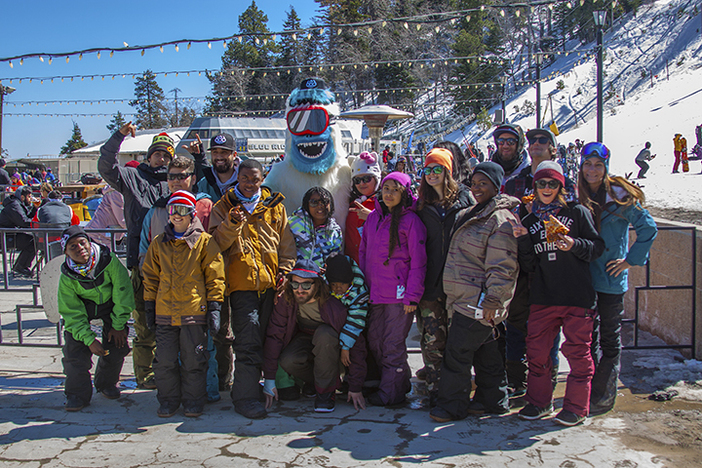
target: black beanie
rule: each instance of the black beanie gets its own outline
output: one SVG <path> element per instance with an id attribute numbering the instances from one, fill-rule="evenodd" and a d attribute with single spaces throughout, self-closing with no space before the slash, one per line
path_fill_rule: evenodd
<path id="1" fill-rule="evenodd" d="M 338 282 L 341 283 L 352 283 L 353 281 L 354 275 L 351 264 L 345 255 L 341 254 L 337 254 L 327 258 L 326 265 L 326 278 L 328 283 Z"/>
<path id="2" fill-rule="evenodd" d="M 87 234 L 84 230 L 80 225 L 72 225 L 63 231 L 60 240 L 61 245 L 64 252 L 65 252 L 67 242 L 71 239 L 77 237 L 84 237 L 89 240 L 91 240 Z"/>
<path id="3" fill-rule="evenodd" d="M 473 174 L 480 172 L 486 176 L 495 186 L 499 193 L 504 177 L 504 170 L 499 164 L 492 162 L 482 162 L 475 166 L 473 170 Z"/>

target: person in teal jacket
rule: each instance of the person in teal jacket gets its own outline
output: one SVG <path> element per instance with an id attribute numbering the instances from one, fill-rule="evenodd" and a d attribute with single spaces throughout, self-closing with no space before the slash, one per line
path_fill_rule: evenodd
<path id="1" fill-rule="evenodd" d="M 107 247 L 90 241 L 82 227 L 75 225 L 64 230 L 61 237 L 61 244 L 67 259 L 61 267 L 58 292 L 58 308 L 64 322 L 63 368 L 65 376 L 66 411 L 79 411 L 90 403 L 92 392 L 90 373 L 92 365 L 91 354 L 99 356 L 94 381 L 95 389 L 109 399 L 116 399 L 121 396 L 117 385 L 125 357 L 129 352 L 127 323 L 135 306 L 133 290 L 127 269 Z M 102 342 L 97 337 L 90 325 L 90 320 L 102 319 Z"/>
<path id="2" fill-rule="evenodd" d="M 580 203 L 592 210 L 600 236 L 604 239 L 606 248 L 604 253 L 590 264 L 593 285 L 597 293 L 597 315 L 594 326 L 591 350 L 596 369 L 591 385 L 590 408 L 589 414 L 593 416 L 606 413 L 614 407 L 621 364 L 621 323 L 623 312 L 623 297 L 628 288 L 627 270 L 633 266 L 642 266 L 647 262 L 650 249 L 657 234 L 656 222 L 644 207 L 645 197 L 641 189 L 621 177 L 609 175 L 610 150 L 602 143 L 594 142 L 584 145 L 581 151 L 581 166 L 578 178 Z M 629 225 L 636 231 L 636 241 L 629 247 Z"/>

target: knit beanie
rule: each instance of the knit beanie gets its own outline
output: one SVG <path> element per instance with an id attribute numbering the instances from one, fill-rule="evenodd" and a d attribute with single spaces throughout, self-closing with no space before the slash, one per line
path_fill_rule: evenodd
<path id="1" fill-rule="evenodd" d="M 552 160 L 548 160 L 542 162 L 538 165 L 535 173 L 533 179 L 534 185 L 539 179 L 550 178 L 556 180 L 560 182 L 561 186 L 565 186 L 565 179 L 562 167 L 556 162 Z"/>
<path id="2" fill-rule="evenodd" d="M 80 225 L 74 225 L 65 229 L 62 233 L 60 240 L 61 246 L 63 251 L 65 252 L 67 243 L 72 239 L 78 237 L 84 237 L 89 240 L 91 239 Z"/>
<path id="3" fill-rule="evenodd" d="M 499 191 L 502 185 L 504 177 L 504 169 L 498 164 L 490 161 L 479 163 L 473 170 L 473 176 L 477 173 L 481 173 L 487 177 Z"/>
<path id="4" fill-rule="evenodd" d="M 191 208 L 195 213 L 196 200 L 193 194 L 184 190 L 180 190 L 173 193 L 170 197 L 167 203 L 167 206 L 174 205 L 180 205 L 185 206 Z"/>
<path id="5" fill-rule="evenodd" d="M 581 159 L 580 163 L 581 167 L 585 161 L 594 157 L 598 157 L 604 162 L 606 169 L 607 173 L 609 173 L 609 162 L 611 153 L 609 149 L 602 143 L 598 142 L 591 142 L 584 145 L 581 150 Z"/>
<path id="6" fill-rule="evenodd" d="M 174 141 L 167 133 L 163 132 L 153 137 L 152 143 L 148 149 L 146 159 L 148 160 L 152 154 L 156 151 L 163 151 L 169 154 L 171 160 L 175 154 Z"/>
<path id="7" fill-rule="evenodd" d="M 440 148 L 434 148 L 427 154 L 425 160 L 424 167 L 426 167 L 430 164 L 436 163 L 446 168 L 449 174 L 452 174 L 453 158 L 452 153 L 448 149 Z"/>
<path id="8" fill-rule="evenodd" d="M 383 179 L 381 183 L 381 188 L 387 180 L 392 180 L 405 187 L 410 200 L 414 199 L 411 189 L 411 177 L 407 174 L 400 172 L 392 172 Z"/>
<path id="9" fill-rule="evenodd" d="M 353 159 L 351 163 L 352 177 L 368 174 L 373 175 L 377 180 L 381 180 L 381 170 L 377 153 L 373 152 L 362 152 L 358 157 Z"/>
<path id="10" fill-rule="evenodd" d="M 327 258 L 326 263 L 326 271 L 325 275 L 328 283 L 332 283 L 336 282 L 341 283 L 352 283 L 354 276 L 351 263 L 345 255 L 341 254 L 337 254 Z"/>

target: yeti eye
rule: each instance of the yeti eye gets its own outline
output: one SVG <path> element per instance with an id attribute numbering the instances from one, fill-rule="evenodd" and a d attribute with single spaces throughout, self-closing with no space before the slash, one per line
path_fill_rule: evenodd
<path id="1" fill-rule="evenodd" d="M 296 136 L 307 135 L 319 135 L 325 132 L 330 124 L 330 118 L 326 109 L 319 107 L 303 107 L 305 108 L 294 109 L 289 112 L 286 117 L 288 128 L 291 133 Z"/>

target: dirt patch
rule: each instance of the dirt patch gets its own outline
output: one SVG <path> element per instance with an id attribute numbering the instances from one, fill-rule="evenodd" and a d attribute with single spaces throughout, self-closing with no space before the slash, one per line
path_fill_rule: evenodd
<path id="1" fill-rule="evenodd" d="M 694 224 L 702 227 L 702 211 L 690 210 L 679 208 L 662 208 L 650 206 L 647 206 L 648 211 L 655 217 L 673 221 Z"/>

